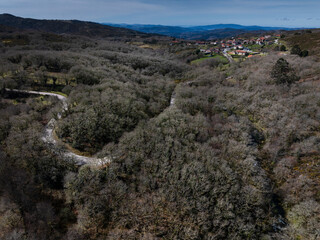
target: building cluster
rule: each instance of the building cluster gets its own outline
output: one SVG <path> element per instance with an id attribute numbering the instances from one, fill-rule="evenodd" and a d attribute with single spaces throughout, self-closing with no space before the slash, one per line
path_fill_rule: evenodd
<path id="1" fill-rule="evenodd" d="M 187 42 L 187 45 L 191 46 L 194 45 L 199 47 L 201 52 L 206 55 L 211 55 L 220 53 L 227 52 L 232 55 L 241 55 L 246 56 L 250 55 L 257 54 L 250 49 L 250 46 L 254 45 L 258 45 L 262 46 L 266 45 L 279 44 L 278 39 L 281 35 L 273 35 L 275 36 L 268 35 L 263 36 L 255 38 L 245 39 L 247 38 L 233 38 L 225 40 L 209 41 L 199 41 Z M 175 41 L 172 43 L 180 43 L 182 42 Z"/>

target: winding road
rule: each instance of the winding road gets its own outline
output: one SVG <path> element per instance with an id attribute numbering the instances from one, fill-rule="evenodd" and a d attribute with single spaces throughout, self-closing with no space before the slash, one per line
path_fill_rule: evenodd
<path id="1" fill-rule="evenodd" d="M 54 136 L 54 130 L 56 126 L 57 120 L 53 118 L 46 124 L 42 140 L 50 146 L 51 150 L 58 154 L 60 154 L 66 159 L 74 162 L 75 164 L 80 165 L 88 164 L 93 165 L 104 165 L 110 163 L 111 159 L 108 157 L 101 158 L 93 157 L 87 157 L 76 154 L 71 151 L 67 149 L 61 149 L 60 145 Z M 11 89 L 6 89 L 6 91 L 21 93 L 33 94 L 47 96 L 52 96 L 58 98 L 63 104 L 61 112 L 60 111 L 57 116 L 60 120 L 64 111 L 68 110 L 68 105 L 66 97 L 55 93 L 44 92 L 38 91 L 25 90 Z"/>
<path id="2" fill-rule="evenodd" d="M 107 164 L 111 162 L 111 157 L 97 158 L 99 157 L 86 157 L 75 153 L 66 148 L 61 148 L 61 144 L 55 139 L 54 134 L 54 130 L 56 126 L 57 120 L 54 118 L 52 118 L 45 127 L 44 132 L 42 139 L 45 143 L 49 145 L 52 151 L 62 156 L 68 160 L 72 161 L 78 165 L 83 165 L 87 164 L 91 165 L 102 166 Z M 8 89 L 6 87 L 6 91 L 11 92 L 31 94 L 47 96 L 52 96 L 58 98 L 63 104 L 61 112 L 57 113 L 57 119 L 61 119 L 63 112 L 68 110 L 68 105 L 66 97 L 59 94 L 46 92 L 28 90 Z M 173 92 L 170 101 L 170 106 L 168 107 L 173 107 L 175 104 L 175 92 Z"/>

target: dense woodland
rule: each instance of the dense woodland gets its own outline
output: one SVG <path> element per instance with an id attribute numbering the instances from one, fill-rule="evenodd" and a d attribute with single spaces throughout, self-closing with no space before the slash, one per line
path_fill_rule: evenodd
<path id="1" fill-rule="evenodd" d="M 302 57 L 295 55 L 278 56 L 278 52 L 271 52 L 266 56 L 252 58 L 239 63 L 226 64 L 209 61 L 199 65 L 186 64 L 195 56 L 195 49 L 173 45 L 150 38 L 138 45 L 136 39 L 121 41 L 106 40 L 102 38 L 38 32 L 34 31 L 20 32 L 4 29 L 0 34 L 0 82 L 1 86 L 0 115 L 0 240 L 108 239 L 320 239 L 320 144 L 320 63 L 316 55 Z M 68 96 L 68 109 L 58 121 L 56 135 L 64 143 L 60 148 L 68 147 L 84 154 L 112 158 L 112 163 L 101 166 L 78 166 L 50 148 L 41 138 L 44 125 L 61 110 L 61 103 L 54 97 L 12 93 L 5 88 L 31 89 L 59 92 Z M 175 95 L 175 105 L 170 105 L 171 97 Z"/>

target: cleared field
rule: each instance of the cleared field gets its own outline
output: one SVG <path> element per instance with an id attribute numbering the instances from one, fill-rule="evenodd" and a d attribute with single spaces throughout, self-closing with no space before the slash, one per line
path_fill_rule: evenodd
<path id="1" fill-rule="evenodd" d="M 227 64 L 228 62 L 227 58 L 224 57 L 220 55 L 215 55 L 213 56 L 208 56 L 198 59 L 195 60 L 190 63 L 193 64 L 198 64 L 206 60 L 211 59 L 215 59 L 220 60 L 223 64 Z"/>

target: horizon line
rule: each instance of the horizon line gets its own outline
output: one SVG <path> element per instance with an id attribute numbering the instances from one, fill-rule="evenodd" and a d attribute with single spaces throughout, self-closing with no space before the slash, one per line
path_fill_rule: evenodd
<path id="1" fill-rule="evenodd" d="M 40 18 L 24 17 L 15 15 L 10 13 L 5 13 L 5 12 L 0 14 L 1 15 L 10 15 L 16 17 L 38 20 L 48 20 L 73 21 L 78 21 L 91 22 L 100 24 L 104 25 L 108 24 L 129 25 L 148 25 L 153 26 L 151 25 L 158 26 L 181 27 L 183 28 L 196 27 L 206 26 L 215 25 L 236 25 L 246 27 L 256 27 L 275 28 L 279 28 L 280 31 L 281 29 L 282 28 L 287 28 L 291 30 L 306 29 L 319 29 L 320 27 L 311 27 L 307 26 L 301 27 L 278 26 L 270 26 L 245 24 L 233 23 L 214 23 L 208 24 L 188 25 L 178 25 L 151 23 L 129 23 L 121 22 L 123 23 L 111 22 L 105 22 L 90 20 L 71 19 L 47 18 Z"/>

